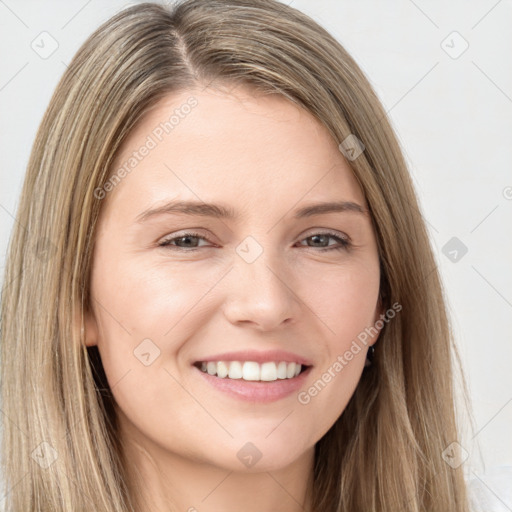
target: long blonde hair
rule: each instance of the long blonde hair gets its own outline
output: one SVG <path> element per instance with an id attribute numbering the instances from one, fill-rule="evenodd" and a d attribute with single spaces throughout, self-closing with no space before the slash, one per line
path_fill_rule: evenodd
<path id="1" fill-rule="evenodd" d="M 124 512 L 137 510 L 127 479 L 126 464 L 117 436 L 113 400 L 96 347 L 86 349 L 81 331 L 82 314 L 90 307 L 89 280 L 96 225 L 102 203 L 93 192 L 108 181 L 118 148 L 147 110 L 169 93 L 213 82 L 242 83 L 269 94 L 280 94 L 315 115 L 339 144 L 352 134 L 364 143 L 365 151 L 349 163 L 364 192 L 373 219 L 381 263 L 381 298 L 385 309 L 398 302 L 403 310 L 383 328 L 376 346 L 373 367 L 365 371 L 345 411 L 315 447 L 313 510 L 342 512 L 467 511 L 467 499 L 461 468 L 453 469 L 443 459 L 442 452 L 457 436 L 452 381 L 454 348 L 438 272 L 420 210 L 400 147 L 376 94 L 354 60 L 332 36 L 306 15 L 274 0 L 188 0 L 169 7 L 148 3 L 124 9 L 98 28 L 79 49 L 57 87 L 39 128 L 30 158 L 9 248 L 1 304 L 1 378 L 4 421 L 2 445 L 7 512 L 100 510 L 106 512 Z"/>

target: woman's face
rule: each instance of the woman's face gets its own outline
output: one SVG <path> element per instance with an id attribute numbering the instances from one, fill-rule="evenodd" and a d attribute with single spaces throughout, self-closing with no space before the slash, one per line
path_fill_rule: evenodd
<path id="1" fill-rule="evenodd" d="M 167 96 L 143 119 L 124 144 L 113 171 L 121 180 L 97 193 L 105 201 L 98 226 L 91 281 L 92 309 L 86 320 L 86 345 L 97 345 L 113 393 L 122 430 L 154 457 L 178 456 L 236 471 L 269 470 L 286 466 L 312 449 L 345 409 L 364 368 L 367 346 L 352 343 L 378 319 L 379 261 L 375 237 L 363 194 L 346 161 L 326 129 L 310 114 L 279 96 L 258 96 L 249 88 L 229 93 L 211 89 L 188 91 Z M 346 203 L 337 209 L 320 206 L 329 203 Z M 297 377 L 293 363 L 300 363 L 302 371 Z M 377 340 L 368 336 L 367 345 Z"/>

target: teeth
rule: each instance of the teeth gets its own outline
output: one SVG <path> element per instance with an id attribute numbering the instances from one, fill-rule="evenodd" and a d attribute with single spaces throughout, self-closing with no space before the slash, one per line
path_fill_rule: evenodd
<path id="1" fill-rule="evenodd" d="M 215 375 L 217 372 L 217 366 L 215 362 L 208 362 L 207 365 L 207 373 L 211 375 Z"/>
<path id="2" fill-rule="evenodd" d="M 273 362 L 266 362 L 261 365 L 260 380 L 265 381 L 272 381 L 277 380 L 277 368 L 275 363 Z"/>
<path id="3" fill-rule="evenodd" d="M 260 365 L 255 362 L 244 362 L 243 367 L 243 374 L 242 376 L 243 380 L 252 381 L 256 381 L 260 380 Z"/>
<path id="4" fill-rule="evenodd" d="M 234 361 L 229 364 L 229 370 L 228 377 L 231 379 L 238 379 L 242 378 L 243 374 L 242 373 L 242 367 L 241 363 L 237 361 Z"/>
<path id="5" fill-rule="evenodd" d="M 217 376 L 223 378 L 227 377 L 229 372 L 229 368 L 227 364 L 221 361 L 216 364 L 216 370 Z"/>
<path id="6" fill-rule="evenodd" d="M 283 379 L 287 378 L 287 363 L 285 362 L 279 362 L 279 364 L 277 366 L 277 378 L 279 379 Z"/>
<path id="7" fill-rule="evenodd" d="M 299 375 L 302 369 L 302 365 L 294 362 L 287 362 L 283 361 L 277 362 L 266 362 L 261 364 L 251 361 L 242 362 L 238 361 L 224 362 L 226 361 L 208 362 L 201 362 L 200 368 L 204 372 L 221 378 L 238 379 L 249 381 L 274 381 L 280 379 L 288 379 L 293 378 Z"/>

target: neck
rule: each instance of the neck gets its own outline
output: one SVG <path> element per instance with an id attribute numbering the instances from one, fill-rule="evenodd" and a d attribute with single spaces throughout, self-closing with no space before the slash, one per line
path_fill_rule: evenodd
<path id="1" fill-rule="evenodd" d="M 198 512 L 211 512 L 221 510 L 225 512 L 257 512 L 268 511 L 291 512 L 309 512 L 311 508 L 312 475 L 314 460 L 314 447 L 302 454 L 288 466 L 270 471 L 237 471 L 212 465 L 203 461 L 189 459 L 156 446 L 146 440 L 144 443 L 132 440 L 123 443 L 131 494 L 136 497 L 137 511 L 158 512 L 173 512 L 177 511 Z"/>

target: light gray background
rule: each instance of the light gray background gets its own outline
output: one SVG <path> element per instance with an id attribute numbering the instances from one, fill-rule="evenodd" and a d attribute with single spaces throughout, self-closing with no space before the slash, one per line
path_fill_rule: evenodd
<path id="1" fill-rule="evenodd" d="M 512 499 L 505 489 L 512 488 L 512 445 L 510 434 L 512 419 L 512 269 L 512 60 L 512 4 L 510 0 L 452 1 L 397 0 L 385 2 L 371 1 L 293 0 L 290 4 L 308 14 L 334 34 L 365 71 L 388 112 L 403 147 L 418 192 L 443 277 L 457 341 L 460 348 L 474 408 L 475 431 L 466 430 L 460 443 L 470 456 L 463 464 L 467 474 L 490 492 L 494 510 L 512 510 Z M 56 84 L 79 46 L 98 25 L 124 7 L 138 2 L 88 0 L 32 1 L 0 0 L 0 177 L 0 275 L 5 265 L 5 251 L 13 224 L 23 177 L 36 130 Z M 53 37 L 59 47 L 45 59 L 30 46 L 39 46 L 39 52 L 50 51 Z"/>

